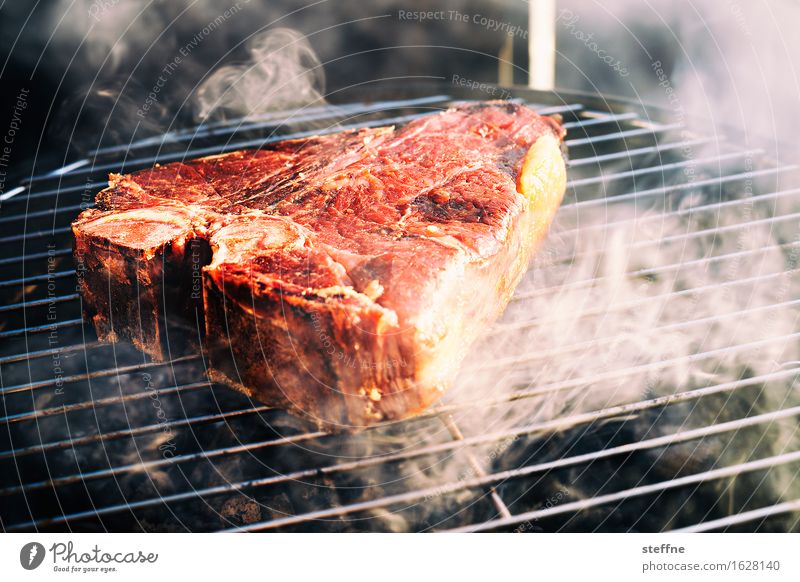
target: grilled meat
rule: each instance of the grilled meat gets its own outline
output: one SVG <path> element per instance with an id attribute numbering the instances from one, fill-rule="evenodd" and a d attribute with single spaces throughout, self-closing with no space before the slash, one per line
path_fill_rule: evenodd
<path id="1" fill-rule="evenodd" d="M 170 337 L 183 326 L 202 330 L 212 378 L 266 403 L 291 409 L 330 430 L 352 430 L 418 413 L 446 390 L 475 336 L 502 311 L 526 267 L 532 251 L 545 234 L 565 191 L 565 169 L 560 147 L 564 132 L 558 121 L 511 102 L 463 105 L 413 122 L 401 128 L 383 127 L 270 144 L 259 151 L 242 151 L 161 166 L 129 175 L 112 175 L 109 188 L 97 195 L 97 208 L 85 211 L 73 224 L 82 291 L 89 314 L 102 340 L 128 339 L 157 360 L 175 355 Z"/>

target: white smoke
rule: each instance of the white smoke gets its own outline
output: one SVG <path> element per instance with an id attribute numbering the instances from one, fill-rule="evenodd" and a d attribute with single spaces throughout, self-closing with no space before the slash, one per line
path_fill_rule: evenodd
<path id="1" fill-rule="evenodd" d="M 523 427 L 711 385 L 737 381 L 744 377 L 770 374 L 800 356 L 796 335 L 799 310 L 800 283 L 791 271 L 796 271 L 800 240 L 795 224 L 747 224 L 770 215 L 769 204 L 750 206 L 746 203 L 721 211 L 708 201 L 694 200 L 696 207 L 644 213 L 627 203 L 581 210 L 563 207 L 549 237 L 502 318 L 473 349 L 444 405 L 453 408 L 452 417 L 467 437 L 506 432 L 508 438 L 472 448 L 474 461 L 487 473 L 498 470 L 494 463 L 502 457 L 505 468 L 533 462 L 509 448 L 518 442 L 514 432 Z M 667 409 L 653 425 L 646 415 L 637 429 L 645 439 L 746 416 L 780 409 L 800 400 L 792 386 L 780 381 L 764 387 L 755 399 L 751 393 L 728 396 L 722 409 L 707 404 L 690 409 Z M 669 455 L 678 466 L 715 461 L 722 467 L 748 461 L 756 446 L 768 447 L 764 456 L 798 448 L 798 437 L 790 422 L 775 423 L 754 434 L 751 446 L 729 446 L 727 438 L 671 448 Z M 476 477 L 479 471 L 465 471 L 465 456 L 453 453 L 439 460 L 413 460 L 405 465 L 410 488 L 428 488 Z M 760 486 L 759 497 L 771 501 L 798 493 L 792 467 L 775 469 L 770 480 Z M 723 235 L 692 236 L 708 225 L 732 229 Z M 409 524 L 378 511 L 388 526 L 401 531 Z M 429 426 L 406 438 L 434 442 Z M 469 492 L 441 497 L 440 503 L 471 500 Z M 575 498 L 595 492 L 580 490 L 578 483 L 563 483 Z M 436 500 L 427 499 L 425 507 L 437 507 Z M 753 496 L 754 488 L 741 488 Z"/>

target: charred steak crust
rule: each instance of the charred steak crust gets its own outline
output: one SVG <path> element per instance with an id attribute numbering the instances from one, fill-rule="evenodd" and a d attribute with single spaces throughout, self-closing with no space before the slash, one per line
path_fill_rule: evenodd
<path id="1" fill-rule="evenodd" d="M 268 404 L 289 408 L 329 430 L 355 430 L 379 421 L 407 417 L 424 409 L 444 393 L 475 336 L 503 310 L 563 197 L 566 173 L 560 149 L 565 132 L 557 119 L 539 116 L 525 106 L 504 101 L 460 106 L 412 122 L 402 128 L 384 127 L 275 143 L 257 151 L 242 151 L 155 167 L 129 175 L 111 175 L 109 187 L 97 195 L 97 208 L 85 211 L 72 223 L 85 308 L 103 341 L 129 340 L 158 361 L 176 355 L 168 336 L 177 327 L 202 328 L 211 377 Z"/>

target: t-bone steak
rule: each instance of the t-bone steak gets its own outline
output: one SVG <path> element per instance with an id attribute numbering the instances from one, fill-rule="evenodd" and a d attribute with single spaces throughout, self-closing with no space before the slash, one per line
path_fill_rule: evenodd
<path id="1" fill-rule="evenodd" d="M 260 401 L 301 414 L 328 430 L 356 430 L 375 423 L 414 415 L 435 401 L 449 387 L 470 344 L 504 309 L 561 202 L 565 188 L 565 167 L 561 146 L 565 133 L 558 119 L 540 116 L 529 108 L 509 101 L 461 105 L 402 126 L 371 128 L 270 144 L 257 151 L 241 151 L 164 165 L 126 175 L 111 174 L 108 188 L 97 194 L 96 208 L 84 211 L 74 222 L 75 252 L 86 310 L 102 341 L 128 340 L 159 362 L 173 357 L 188 344 L 205 351 L 212 380 L 228 385 Z"/>

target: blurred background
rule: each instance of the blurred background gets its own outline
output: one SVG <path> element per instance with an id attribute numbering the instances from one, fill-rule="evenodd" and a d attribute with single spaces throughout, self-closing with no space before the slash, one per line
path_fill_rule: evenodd
<path id="1" fill-rule="evenodd" d="M 124 143 L 132 138 L 189 125 L 209 116 L 237 113 L 248 115 L 321 96 L 334 95 L 343 88 L 387 78 L 436 78 L 451 84 L 455 78 L 478 82 L 527 84 L 529 76 L 527 0 L 379 0 L 375 1 L 203 0 L 187 1 L 135 0 L 66 0 L 43 3 L 0 2 L 0 50 L 2 54 L 0 124 L 11 125 L 21 90 L 26 106 L 14 137 L 13 158 L 7 161 L 8 185 L 30 173 L 35 158 L 39 164 L 59 164 L 102 142 Z M 678 115 L 697 116 L 746 128 L 753 139 L 792 143 L 800 118 L 796 113 L 800 87 L 797 72 L 800 44 L 793 29 L 800 16 L 800 3 L 787 0 L 602 1 L 560 0 L 556 3 L 556 87 L 664 105 Z M 269 77 L 288 78 L 281 96 L 264 97 Z M 276 29 L 291 29 L 297 36 L 269 37 Z M 258 66 L 270 62 L 270 72 Z"/>

